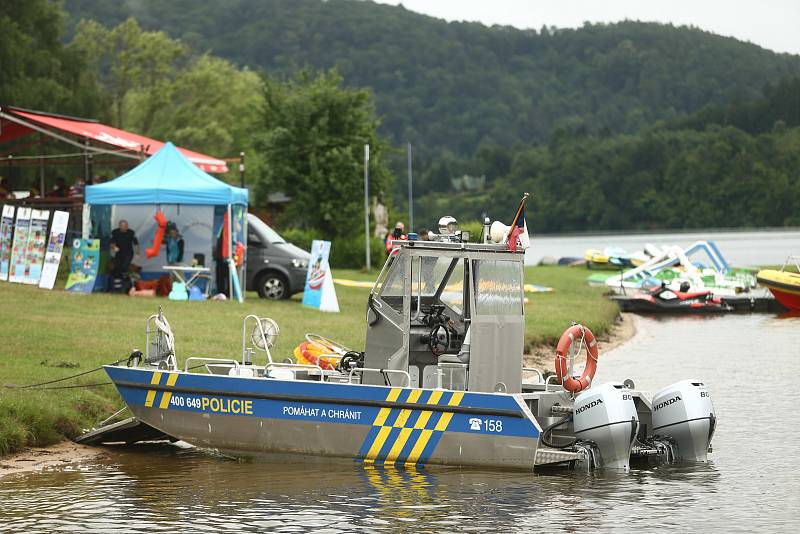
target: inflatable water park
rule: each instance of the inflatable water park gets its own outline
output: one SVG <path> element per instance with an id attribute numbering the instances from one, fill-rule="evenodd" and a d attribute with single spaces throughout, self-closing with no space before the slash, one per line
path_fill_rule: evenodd
<path id="1" fill-rule="evenodd" d="M 583 263 L 593 271 L 586 279 L 588 284 L 607 288 L 622 310 L 647 313 L 721 313 L 733 311 L 779 311 L 785 304 L 771 295 L 764 289 L 765 283 L 752 270 L 733 267 L 726 259 L 713 241 L 701 240 L 684 247 L 673 244 L 658 246 L 647 243 L 642 250 L 629 253 L 618 247 L 608 247 L 602 250 L 590 249 L 585 252 Z"/>

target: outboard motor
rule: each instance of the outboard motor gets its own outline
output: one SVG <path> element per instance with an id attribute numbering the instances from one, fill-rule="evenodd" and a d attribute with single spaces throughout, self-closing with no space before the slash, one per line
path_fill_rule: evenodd
<path id="1" fill-rule="evenodd" d="M 676 458 L 694 461 L 706 461 L 709 448 L 716 424 L 716 418 L 710 395 L 705 385 L 700 380 L 684 380 L 671 385 L 654 394 L 652 405 L 653 439 L 668 438 L 674 442 Z"/>
<path id="2" fill-rule="evenodd" d="M 573 423 L 575 436 L 582 442 L 591 442 L 599 455 L 594 462 L 598 467 L 629 470 L 631 448 L 636 436 L 639 424 L 635 405 L 630 391 L 621 384 L 615 383 L 607 383 L 582 392 L 574 401 Z"/>

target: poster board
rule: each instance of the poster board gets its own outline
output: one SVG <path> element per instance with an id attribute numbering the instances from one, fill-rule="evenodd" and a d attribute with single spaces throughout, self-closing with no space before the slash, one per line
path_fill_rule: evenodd
<path id="1" fill-rule="evenodd" d="M 331 245 L 330 241 L 313 240 L 311 250 L 311 255 L 304 290 L 303 305 L 327 312 L 339 312 L 339 308 L 329 264 L 329 257 Z"/>
<path id="2" fill-rule="evenodd" d="M 94 239 L 74 239 L 71 253 L 70 270 L 65 289 L 68 291 L 84 293 L 91 293 L 94 287 L 97 276 L 100 257 L 100 240 Z"/>
<path id="3" fill-rule="evenodd" d="M 20 207 L 17 211 L 14 235 L 12 243 L 12 247 L 9 270 L 9 281 L 19 283 L 23 282 L 24 276 L 24 271 L 25 253 L 28 241 L 31 213 L 31 208 Z"/>
<path id="4" fill-rule="evenodd" d="M 29 231 L 29 236 L 25 252 L 23 275 L 22 284 L 38 285 L 42 273 L 42 269 L 46 250 L 47 238 L 47 230 L 50 214 L 49 210 L 32 210 Z"/>
<path id="5" fill-rule="evenodd" d="M 55 211 L 49 237 L 42 271 L 39 283 L 39 288 L 49 289 L 53 289 L 57 275 L 65 241 L 69 218 L 69 213 L 64 211 Z"/>
<path id="6" fill-rule="evenodd" d="M 0 218 L 0 280 L 8 281 L 10 259 L 11 255 L 14 223 L 14 217 L 15 207 L 11 205 L 4 205 L 2 211 Z"/>

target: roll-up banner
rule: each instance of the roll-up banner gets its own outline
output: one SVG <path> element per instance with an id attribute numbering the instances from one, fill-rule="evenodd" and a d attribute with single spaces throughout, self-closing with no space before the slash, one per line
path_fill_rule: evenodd
<path id="1" fill-rule="evenodd" d="M 12 243 L 12 247 L 9 270 L 9 281 L 13 282 L 20 283 L 24 280 L 24 267 L 26 248 L 28 243 L 31 212 L 31 208 L 21 207 L 17 210 L 14 235 Z"/>
<path id="2" fill-rule="evenodd" d="M 94 287 L 97 276 L 100 257 L 100 240 L 96 239 L 74 239 L 71 257 L 70 271 L 65 288 L 67 291 L 71 291 L 85 293 L 91 293 Z"/>
<path id="3" fill-rule="evenodd" d="M 0 218 L 0 280 L 8 280 L 10 259 L 12 247 L 12 240 L 14 224 L 14 217 L 15 207 L 11 205 L 3 205 L 2 214 Z"/>
<path id="4" fill-rule="evenodd" d="M 330 241 L 313 240 L 311 254 L 304 291 L 302 305 L 318 309 L 325 312 L 339 312 L 339 308 L 328 259 L 330 253 L 331 245 Z"/>
<path id="5" fill-rule="evenodd" d="M 53 289 L 57 275 L 65 241 L 69 218 L 69 213 L 64 211 L 55 211 L 51 228 L 40 281 L 39 288 Z"/>
<path id="6" fill-rule="evenodd" d="M 42 272 L 42 268 L 46 250 L 47 238 L 47 230 L 50 212 L 49 210 L 32 210 L 29 232 L 28 242 L 26 248 L 22 284 L 38 285 Z"/>

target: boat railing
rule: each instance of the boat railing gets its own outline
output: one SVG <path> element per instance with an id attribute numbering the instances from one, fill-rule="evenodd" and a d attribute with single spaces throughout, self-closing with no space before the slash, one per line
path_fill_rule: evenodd
<path id="1" fill-rule="evenodd" d="M 540 382 L 540 383 L 545 381 L 543 375 L 543 374 L 539 369 L 531 367 L 523 367 L 522 369 L 523 373 L 526 372 L 531 372 L 537 374 L 538 378 L 538 382 Z"/>
<path id="2" fill-rule="evenodd" d="M 348 382 L 352 384 L 354 376 L 358 373 L 372 372 L 381 374 L 388 378 L 388 375 L 395 374 L 399 374 L 406 380 L 405 385 L 400 387 L 411 387 L 411 381 L 410 376 L 407 371 L 391 369 L 363 368 L 361 367 L 356 367 L 351 369 L 348 376 Z"/>
<path id="3" fill-rule="evenodd" d="M 185 360 L 184 367 L 184 372 L 188 372 L 195 366 L 190 366 L 189 363 L 194 361 L 197 362 L 216 363 L 232 364 L 236 370 L 236 374 L 238 375 L 240 366 L 239 362 L 233 359 L 218 358 L 206 357 L 190 357 Z"/>
<path id="4" fill-rule="evenodd" d="M 791 255 L 787 257 L 787 258 L 781 268 L 781 271 L 785 271 L 787 266 L 794 265 L 794 266 L 798 273 L 800 273 L 800 256 L 796 255 Z"/>
<path id="5" fill-rule="evenodd" d="M 284 362 L 273 362 L 268 364 L 264 368 L 265 376 L 269 377 L 269 370 L 273 368 L 285 368 L 290 369 L 319 371 L 320 378 L 321 381 L 325 381 L 325 372 L 319 365 L 307 364 L 300 364 Z"/>
<path id="6" fill-rule="evenodd" d="M 545 382 L 545 391 L 550 391 L 549 387 L 551 383 L 556 385 L 559 386 L 563 386 L 559 383 L 555 381 L 558 380 L 558 375 L 554 374 L 549 376 Z"/>

